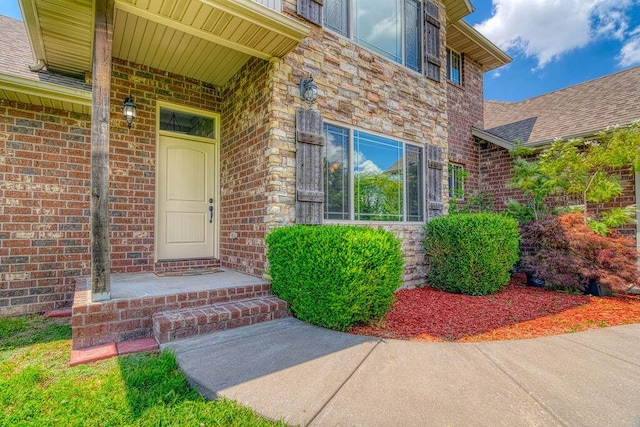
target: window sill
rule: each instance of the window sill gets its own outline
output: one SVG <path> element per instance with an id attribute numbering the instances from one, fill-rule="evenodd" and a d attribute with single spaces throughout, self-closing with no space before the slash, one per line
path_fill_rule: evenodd
<path id="1" fill-rule="evenodd" d="M 369 226 L 373 225 L 390 226 L 423 226 L 426 222 L 426 220 L 421 222 L 394 221 L 363 221 L 341 220 L 327 220 L 323 220 L 323 224 L 334 225 L 356 225 Z"/>

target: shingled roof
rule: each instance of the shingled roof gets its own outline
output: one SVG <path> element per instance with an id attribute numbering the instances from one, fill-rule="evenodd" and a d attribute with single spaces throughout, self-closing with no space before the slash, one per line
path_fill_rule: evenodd
<path id="1" fill-rule="evenodd" d="M 625 125 L 640 120 L 640 66 L 629 69 L 519 102 L 506 102 L 484 101 L 484 132 L 510 142 L 518 141 L 533 145 L 546 143 L 558 138 L 587 137 L 614 125 Z"/>
<path id="2" fill-rule="evenodd" d="M 54 74 L 45 70 L 34 72 L 30 71 L 29 66 L 36 64 L 31 50 L 28 36 L 23 22 L 19 20 L 5 16 L 0 15 L 0 53 L 0 74 L 4 74 L 29 80 L 49 83 L 58 85 L 69 88 L 84 90 L 91 90 L 91 86 L 86 84 L 84 81 L 58 74 Z"/>

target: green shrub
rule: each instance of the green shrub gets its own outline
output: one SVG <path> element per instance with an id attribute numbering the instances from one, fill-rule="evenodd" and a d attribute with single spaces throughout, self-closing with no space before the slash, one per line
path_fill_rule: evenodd
<path id="1" fill-rule="evenodd" d="M 502 215 L 486 213 L 478 214 L 460 214 L 442 217 L 430 221 L 425 227 L 425 236 L 424 247 L 430 269 L 427 282 L 434 287 L 448 292 L 475 295 L 483 295 L 495 293 L 505 287 L 509 280 L 511 268 L 517 263 L 519 255 L 519 234 L 517 221 Z"/>
<path id="2" fill-rule="evenodd" d="M 288 302 L 296 317 L 311 324 L 342 331 L 357 323 L 366 323 L 385 314 L 391 307 L 394 300 L 394 293 L 402 283 L 403 259 L 400 243 L 390 232 L 355 226 L 313 226 L 298 225 L 274 229 L 266 238 L 267 255 L 274 294 Z"/>

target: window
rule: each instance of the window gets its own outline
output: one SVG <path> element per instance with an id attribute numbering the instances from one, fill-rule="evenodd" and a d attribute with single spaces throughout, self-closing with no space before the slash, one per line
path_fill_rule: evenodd
<path id="1" fill-rule="evenodd" d="M 448 176 L 449 194 L 449 198 L 452 199 L 460 200 L 464 199 L 464 180 L 466 176 L 466 173 L 463 166 L 458 164 L 449 163 L 448 168 Z"/>
<path id="2" fill-rule="evenodd" d="M 394 61 L 402 64 L 418 72 L 422 72 L 422 4 L 420 0 L 326 0 L 324 6 L 324 26 L 347 37 L 351 38 L 356 42 Z"/>
<path id="3" fill-rule="evenodd" d="M 423 148 L 387 138 L 341 127 L 325 124 L 324 184 L 325 202 L 325 219 L 333 220 L 382 221 L 411 221 L 420 222 L 424 220 L 424 183 Z"/>
<path id="4" fill-rule="evenodd" d="M 460 84 L 462 83 L 461 79 L 462 61 L 460 54 L 450 49 L 447 49 L 447 79 L 456 84 Z"/>
<path id="5" fill-rule="evenodd" d="M 159 122 L 159 129 L 163 130 L 207 138 L 216 139 L 217 132 L 216 121 L 214 118 L 198 114 L 162 106 L 160 107 Z"/>

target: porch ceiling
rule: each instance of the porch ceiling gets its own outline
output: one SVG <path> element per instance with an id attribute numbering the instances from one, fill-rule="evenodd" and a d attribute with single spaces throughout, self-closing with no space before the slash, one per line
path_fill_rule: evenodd
<path id="1" fill-rule="evenodd" d="M 112 56 L 222 86 L 252 57 L 266 59 L 283 56 L 295 48 L 310 31 L 309 27 L 251 0 L 115 0 L 113 48 Z M 81 75 L 91 70 L 94 17 L 93 2 L 78 0 L 20 0 L 25 20 L 36 59 L 44 59 L 50 70 L 66 74 Z"/>

